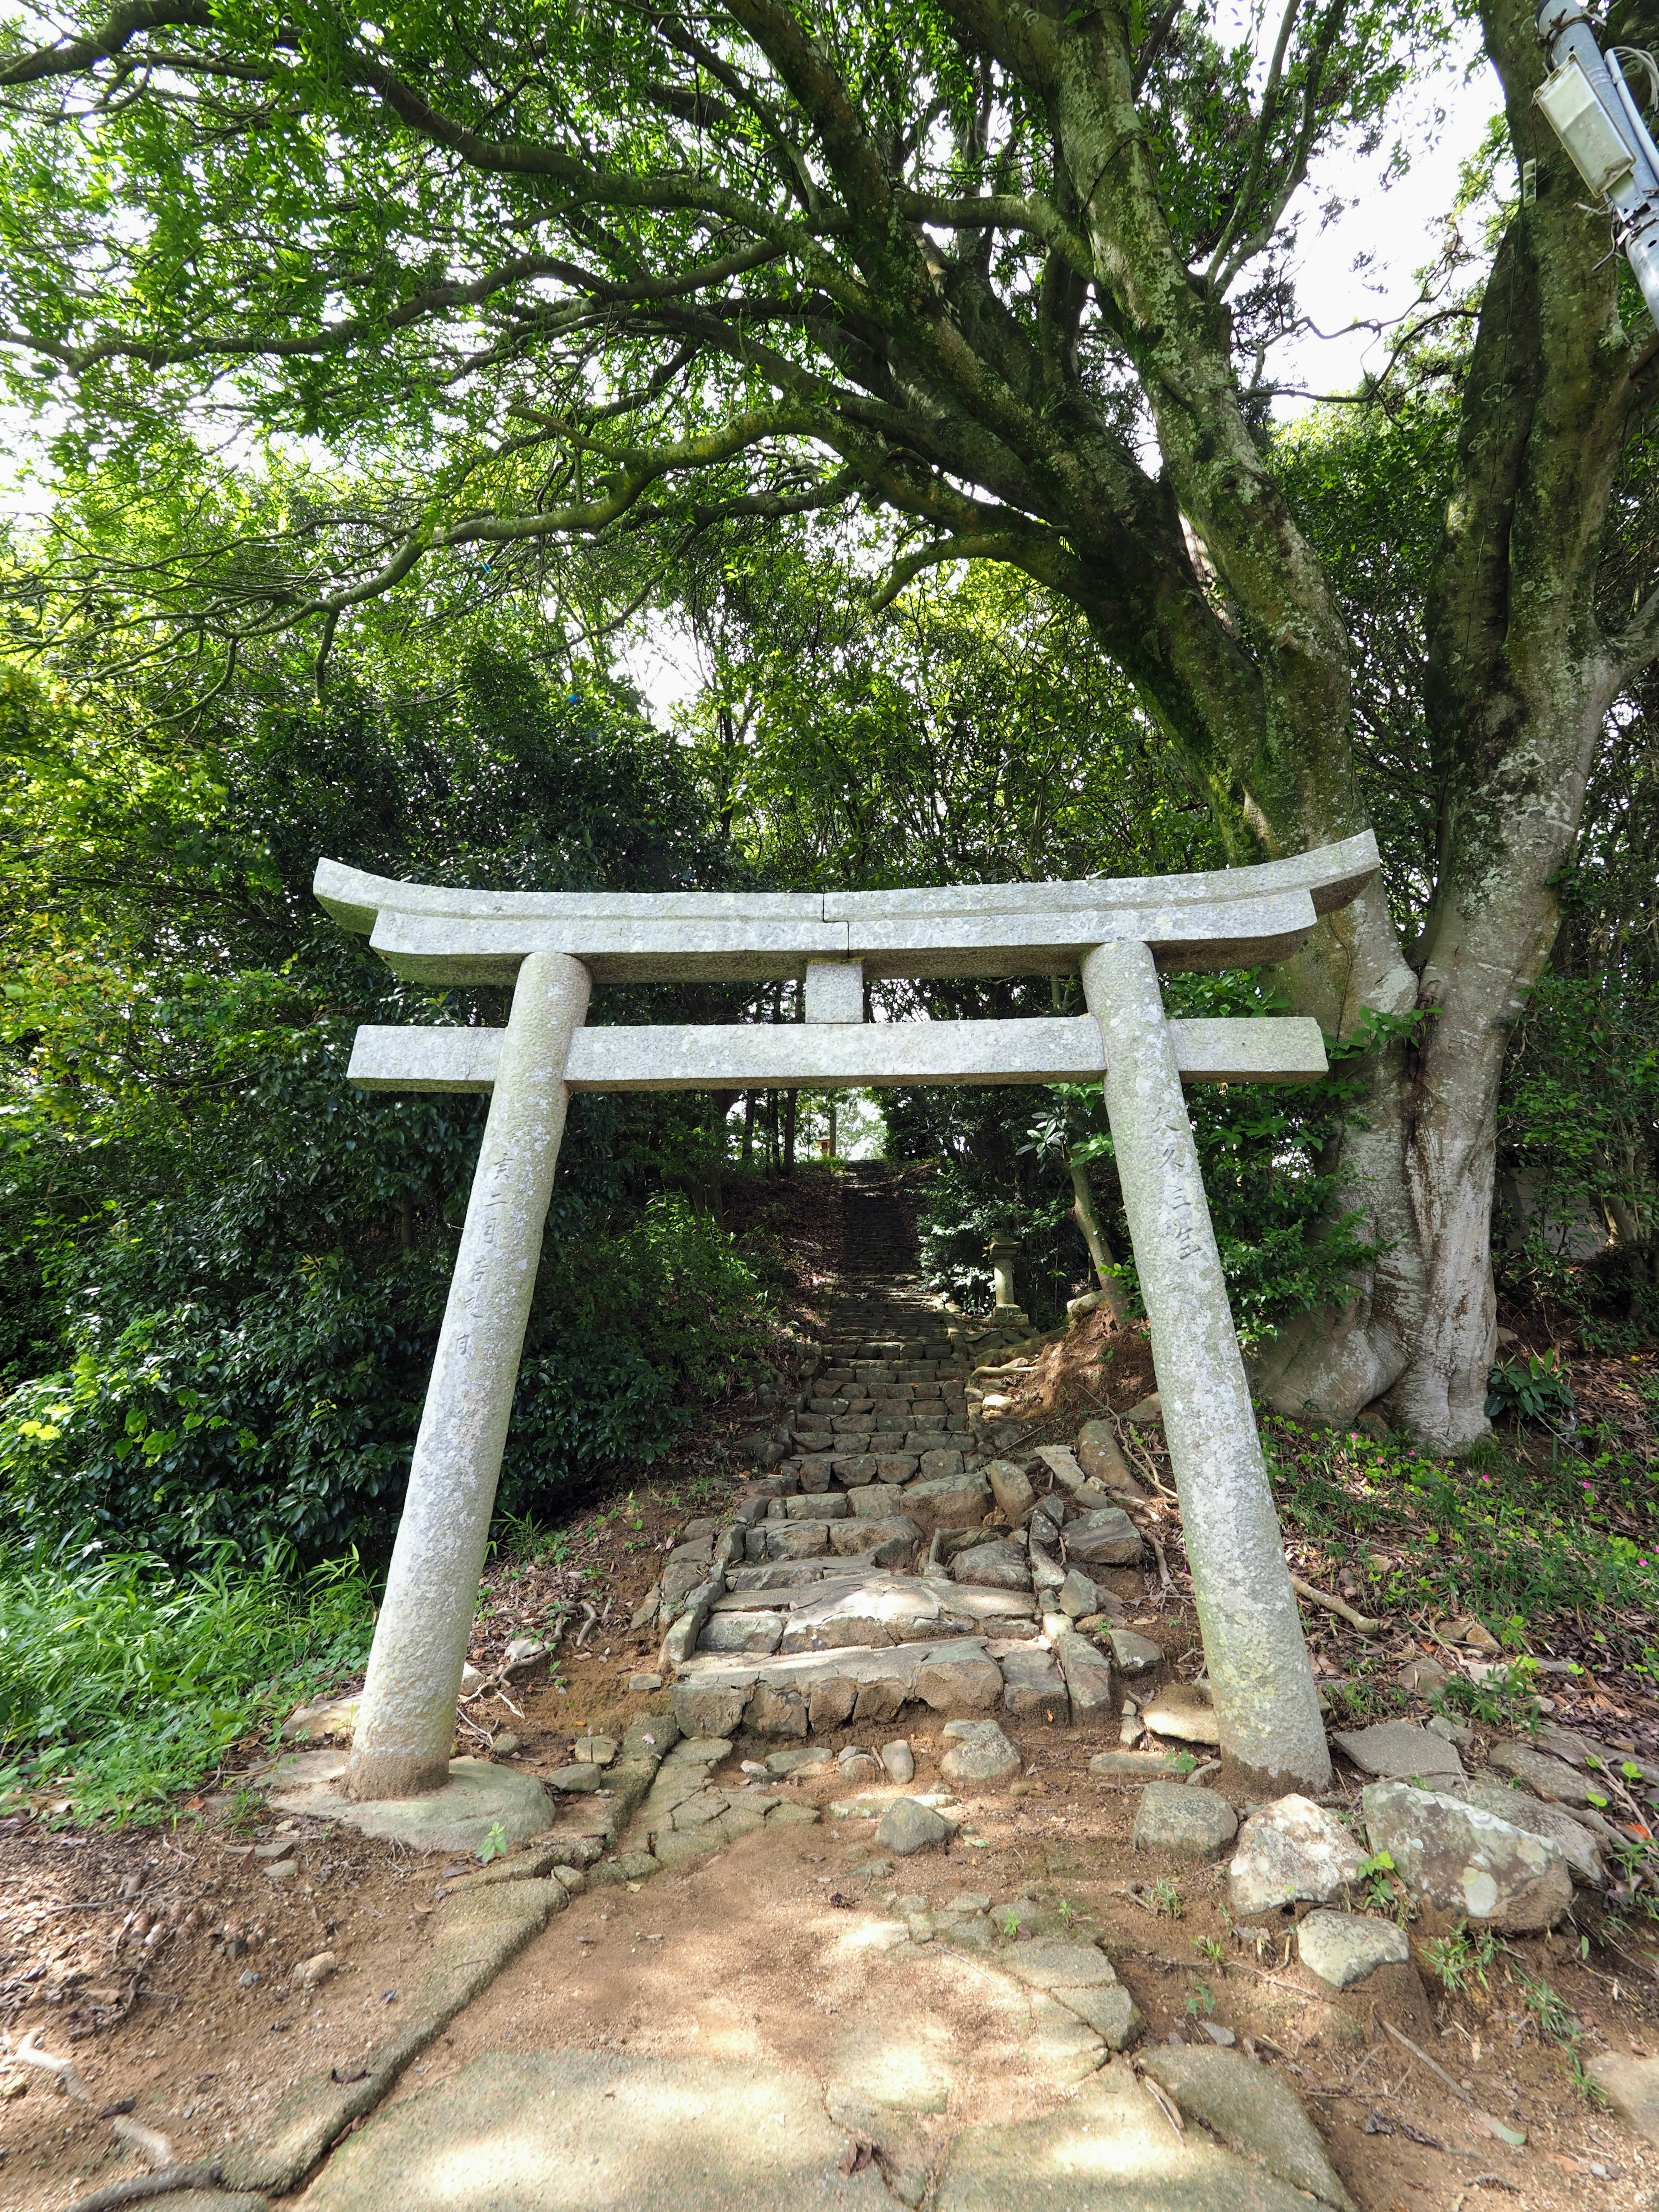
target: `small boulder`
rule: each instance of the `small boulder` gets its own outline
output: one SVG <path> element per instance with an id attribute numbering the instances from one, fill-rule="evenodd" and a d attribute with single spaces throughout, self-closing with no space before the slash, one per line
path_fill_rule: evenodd
<path id="1" fill-rule="evenodd" d="M 1318 1978 L 1337 1990 L 1346 1989 L 1367 1978 L 1382 1965 L 1409 1963 L 1410 1946 L 1403 1929 L 1387 1920 L 1324 1909 L 1308 1914 L 1297 1926 L 1300 1960 Z"/>
<path id="2" fill-rule="evenodd" d="M 1085 1423 L 1080 1430 L 1074 1454 L 1086 1478 L 1116 1493 L 1138 1497 L 1145 1494 L 1124 1456 L 1111 1423 L 1102 1417 Z"/>
<path id="3" fill-rule="evenodd" d="M 1031 1588 L 1031 1572 L 1026 1553 L 1022 1547 L 1006 1540 L 995 1540 L 958 1551 L 951 1561 L 950 1572 L 955 1582 L 975 1587 L 1023 1590 Z"/>
<path id="4" fill-rule="evenodd" d="M 1577 1771 L 1565 1762 L 1527 1744 L 1507 1741 L 1493 1743 L 1487 1755 L 1490 1766 L 1516 1776 L 1545 1801 L 1587 1806 L 1593 1791 L 1605 1800 L 1608 1794 L 1605 1789 L 1597 1790 L 1595 1777 Z"/>
<path id="5" fill-rule="evenodd" d="M 1200 1859 L 1213 1856 L 1235 1838 L 1238 1824 L 1232 1807 L 1213 1790 L 1175 1783 L 1149 1782 L 1143 1793 L 1133 1832 L 1135 1848 L 1158 1850 L 1183 1858 Z"/>
<path id="6" fill-rule="evenodd" d="M 1195 1685 L 1176 1682 L 1166 1685 L 1144 1706 L 1142 1717 L 1146 1727 L 1156 1735 L 1201 1744 L 1219 1746 L 1219 1724 L 1208 1692 Z"/>
<path id="7" fill-rule="evenodd" d="M 1143 2070 L 1171 2097 L 1183 2115 L 1197 2122 L 1232 2148 L 1260 2160 L 1272 2175 L 1340 2212 L 1356 2212 L 1352 2202 L 1330 2163 L 1320 2137 L 1296 2094 L 1276 2072 L 1264 2065 L 1254 2064 L 1240 2052 L 1200 2046 L 1160 2045 L 1146 2052 Z"/>
<path id="8" fill-rule="evenodd" d="M 993 1786 L 1013 1778 L 1021 1768 L 1020 1753 L 994 1720 L 979 1721 L 956 1721 L 947 1723 L 944 1732 L 950 1746 L 941 1759 L 941 1773 L 959 1786 Z"/>
<path id="9" fill-rule="evenodd" d="M 1132 1631 L 1115 1628 L 1109 1631 L 1108 1638 L 1115 1663 L 1125 1678 L 1133 1678 L 1152 1671 L 1164 1663 L 1164 1650 L 1153 1641 Z"/>
<path id="10" fill-rule="evenodd" d="M 1140 1534 L 1121 1507 L 1114 1505 L 1086 1511 L 1066 1526 L 1065 1539 L 1068 1559 L 1084 1563 L 1085 1566 L 1137 1565 L 1145 1547 Z"/>
<path id="11" fill-rule="evenodd" d="M 1382 1781 L 1368 1787 L 1361 1796 L 1367 1832 L 1373 1851 L 1388 1851 L 1409 1890 L 1438 1908 L 1512 1932 L 1534 1932 L 1554 1926 L 1571 1905 L 1571 1872 L 1559 1847 L 1459 1798 Z"/>
<path id="12" fill-rule="evenodd" d="M 876 1842 L 881 1849 L 898 1856 L 908 1856 L 921 1849 L 944 1844 L 951 1832 L 949 1826 L 936 1810 L 912 1798 L 897 1798 L 889 1807 L 876 1832 Z"/>
<path id="13" fill-rule="evenodd" d="M 1424 1728 L 1403 1721 L 1388 1721 L 1356 1731 L 1334 1733 L 1333 1741 L 1363 1772 L 1384 1779 L 1405 1781 L 1447 1775 L 1462 1778 L 1465 1771 L 1456 1747 Z"/>
<path id="14" fill-rule="evenodd" d="M 899 1739 L 889 1742 L 881 1747 L 880 1758 L 882 1765 L 890 1779 L 899 1784 L 907 1784 L 914 1778 L 915 1769 L 914 1754 L 908 1741 Z"/>
<path id="15" fill-rule="evenodd" d="M 1299 1900 L 1326 1904 L 1358 1879 L 1364 1852 L 1348 1828 L 1307 1797 L 1291 1793 L 1261 1809 L 1247 1820 L 1230 1871 L 1230 1901 L 1234 1913 L 1251 1916 Z"/>
<path id="16" fill-rule="evenodd" d="M 1659 2058 L 1634 2058 L 1607 2051 L 1591 2059 L 1584 2069 L 1591 2081 L 1602 2093 L 1615 2112 L 1651 2143 L 1659 2146 Z"/>
<path id="17" fill-rule="evenodd" d="M 983 1472 L 989 1483 L 998 1508 L 1002 1511 L 1011 1527 L 1018 1528 L 1024 1523 L 1036 1502 L 1036 1492 L 1024 1473 L 1014 1462 L 995 1458 L 986 1464 Z"/>
<path id="18" fill-rule="evenodd" d="M 1127 1410 L 1121 1418 L 1136 1426 L 1145 1426 L 1162 1420 L 1163 1415 L 1161 1393 L 1156 1391 Z"/>

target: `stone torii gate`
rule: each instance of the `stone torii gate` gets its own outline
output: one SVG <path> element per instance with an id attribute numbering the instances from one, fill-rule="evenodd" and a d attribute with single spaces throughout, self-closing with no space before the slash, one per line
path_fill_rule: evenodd
<path id="1" fill-rule="evenodd" d="M 1285 860 L 1189 876 L 848 893 L 556 894 L 457 890 L 380 878 L 323 860 L 313 888 L 327 912 L 368 940 L 398 975 L 436 986 L 511 985 L 506 1028 L 360 1027 L 348 1079 L 363 1089 L 489 1092 L 491 1098 L 354 1736 L 347 1787 L 356 1799 L 409 1798 L 447 1783 L 455 1711 L 570 1091 L 1056 1082 L 1102 1079 L 1143 1296 L 1224 1754 L 1241 1778 L 1265 1791 L 1328 1786 L 1328 1750 L 1182 1095 L 1182 1082 L 1311 1080 L 1328 1066 L 1317 1024 L 1302 1018 L 1172 1021 L 1164 1017 L 1158 971 L 1224 969 L 1283 960 L 1375 875 L 1378 854 L 1370 832 Z M 1088 1014 L 1076 1018 L 873 1024 L 863 1020 L 864 979 L 1080 973 Z M 595 982 L 805 979 L 804 1023 L 585 1028 Z"/>

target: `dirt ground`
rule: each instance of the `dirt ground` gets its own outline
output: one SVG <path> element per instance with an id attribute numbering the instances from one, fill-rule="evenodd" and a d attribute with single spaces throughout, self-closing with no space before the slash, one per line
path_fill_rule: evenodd
<path id="1" fill-rule="evenodd" d="M 888 1949 L 900 1895 L 939 1904 L 963 1891 L 1068 1906 L 1102 1935 L 1153 2037 L 1198 2038 L 1208 2019 L 1289 2073 L 1363 2212 L 1451 2212 L 1511 2201 L 1532 2212 L 1572 2212 L 1587 2204 L 1659 2209 L 1659 2156 L 1576 2088 L 1561 2045 L 1541 2040 L 1516 1976 L 1547 1982 L 1582 2027 L 1581 2052 L 1659 2053 L 1659 1972 L 1642 1957 L 1561 1936 L 1518 1941 L 1498 1958 L 1486 1989 L 1449 1998 L 1431 1973 L 1334 2001 L 1292 1960 L 1287 1915 L 1260 1938 L 1232 1928 L 1221 1873 L 1134 1853 L 1130 1838 L 1139 1793 L 1087 1774 L 1099 1735 L 1015 1728 L 1028 1771 L 1011 1788 L 967 1801 L 965 1833 L 951 1847 L 872 1873 L 870 1825 L 842 1821 L 761 1832 L 689 1871 L 580 1895 L 404 2078 L 403 2096 L 483 2051 L 576 2043 L 658 2054 L 741 2055 L 826 2075 L 841 2050 L 875 2040 L 945 2089 L 926 2127 L 940 2144 L 963 2117 L 1015 2119 L 1068 2094 L 1036 2078 L 1019 2057 L 1025 2015 L 972 1960 L 940 1944 Z M 274 1882 L 252 1850 L 282 1827 L 249 1786 L 267 1754 L 249 1750 L 244 1772 L 179 1809 L 172 1826 L 109 1834 L 0 1821 L 0 2028 L 74 2060 L 86 2101 L 21 2066 L 0 2072 L 0 2203 L 20 2212 L 60 2212 L 87 2190 L 137 2169 L 110 2125 L 118 2113 L 164 2133 L 184 2160 L 254 2132 L 293 2081 L 329 2066 L 348 2075 L 386 2031 L 424 1946 L 441 1863 L 313 1823 L 301 1824 L 296 1876 Z M 468 1707 L 458 1747 L 475 1753 L 510 1729 L 515 1765 L 551 1770 L 586 1731 L 617 1732 L 659 1698 L 629 1696 L 625 1679 L 655 1652 L 655 1629 L 628 1629 L 685 1519 L 720 1510 L 736 1471 L 718 1430 L 644 1485 L 588 1499 L 532 1560 L 501 1555 L 489 1566 L 472 1660 L 487 1669 L 513 1636 L 544 1634 L 550 1619 L 580 1624 L 560 1648 L 561 1681 L 539 1681 Z M 1110 1577 L 1182 1672 L 1197 1671 L 1199 1644 L 1171 1508 L 1165 1524 L 1169 1587 L 1158 1569 Z M 1560 1688 L 1559 1715 L 1650 1747 L 1659 1736 L 1653 1705 L 1589 1678 Z M 1529 2137 L 1519 2153 L 1491 2138 L 1465 2105 L 1381 2027 L 1385 2020 L 1420 2045 L 1484 2109 Z M 1328 1616 L 1310 1619 L 1319 1672 L 1340 1680 L 1354 1656 L 1352 1632 Z M 1151 1386 L 1129 1346 L 1106 1370 L 1105 1400 L 1121 1410 Z M 937 1779 L 938 1722 L 908 1711 L 898 1723 L 916 1747 L 919 1788 Z M 1075 1411 L 1033 1407 L 1032 1436 L 1075 1430 Z M 308 1992 L 294 1969 L 326 1950 L 338 1970 Z M 825 1778 L 791 1784 L 805 1802 L 828 1801 L 837 1785 Z"/>
<path id="2" fill-rule="evenodd" d="M 1154 2039 L 1224 2026 L 1288 2075 L 1316 2116 L 1361 2212 L 1443 2212 L 1513 2190 L 1535 2212 L 1659 2204 L 1659 2157 L 1574 2091 L 1560 2048 L 1540 2042 L 1507 1968 L 1547 1981 L 1585 2027 L 1584 2051 L 1659 2051 L 1659 1980 L 1605 1951 L 1581 1960 L 1573 1935 L 1516 1941 L 1480 1992 L 1449 2000 L 1397 1969 L 1394 1988 L 1333 2000 L 1288 1954 L 1288 1914 L 1257 1941 L 1232 1928 L 1221 1873 L 1133 1850 L 1137 1792 L 1087 1774 L 1097 1737 L 1035 1726 L 1015 1731 L 1028 1771 L 1010 1788 L 964 1800 L 965 1831 L 949 1850 L 882 1864 L 867 1820 L 763 1831 L 689 1871 L 580 1895 L 404 2078 L 407 2095 L 483 2051 L 574 2044 L 660 2055 L 746 2056 L 825 2076 L 843 2051 L 883 2046 L 893 2063 L 945 2087 L 944 2108 L 923 2123 L 939 2145 L 963 2118 L 1018 2119 L 1068 2094 L 1035 2077 L 1018 2055 L 1029 2030 L 1024 2003 L 944 1943 L 889 1951 L 906 1898 L 939 1905 L 963 1892 L 1069 1909 L 1100 1931 Z M 21 2212 L 49 2212 L 132 2166 L 109 2126 L 118 2110 L 167 2135 L 180 2158 L 199 2158 L 259 2124 L 294 2080 L 330 2065 L 347 2073 L 380 2037 L 422 1946 L 440 1863 L 310 1823 L 296 1879 L 274 1885 L 246 1848 L 280 1826 L 232 1793 L 204 1810 L 207 1830 L 118 1838 L 10 1835 L 0 1841 L 0 1900 L 8 1950 L 32 1963 L 5 1976 L 13 2039 L 40 2027 L 47 2050 L 74 2057 L 88 2101 L 79 2105 L 42 2075 L 0 2103 L 0 2200 Z M 617 1698 L 608 1670 L 562 1696 L 544 1686 L 520 1698 L 540 1765 L 562 1757 L 575 1730 L 622 1721 L 647 1701 Z M 1390 2020 L 1529 2144 L 1518 2154 L 1483 2135 L 1468 2107 L 1377 2026 Z M 920 1788 L 937 1781 L 938 1725 L 911 1724 Z M 295 1986 L 293 1967 L 326 1948 L 340 1970 L 311 1995 Z M 790 1785 L 804 1802 L 827 1803 L 838 1786 L 826 1777 Z M 1173 1621 L 1139 1615 L 1174 1644 Z M 143 1921 L 172 1930 L 144 1946 Z M 736 1754 L 719 1778 L 741 1784 Z"/>

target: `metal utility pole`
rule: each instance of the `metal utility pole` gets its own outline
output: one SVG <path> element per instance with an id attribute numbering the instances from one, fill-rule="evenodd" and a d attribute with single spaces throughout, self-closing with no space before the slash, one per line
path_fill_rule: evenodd
<path id="1" fill-rule="evenodd" d="M 1548 54 L 1552 72 L 1534 99 L 1588 186 L 1612 211 L 1615 244 L 1625 253 L 1656 326 L 1659 323 L 1659 155 L 1620 64 L 1620 55 L 1641 62 L 1652 90 L 1659 94 L 1659 74 L 1650 56 L 1629 47 L 1601 48 L 1595 20 L 1572 0 L 1543 0 L 1536 19 L 1537 33 Z"/>

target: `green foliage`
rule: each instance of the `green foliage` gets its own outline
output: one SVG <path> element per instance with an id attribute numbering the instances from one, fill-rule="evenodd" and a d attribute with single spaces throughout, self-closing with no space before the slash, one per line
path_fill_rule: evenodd
<path id="1" fill-rule="evenodd" d="M 1447 1460 L 1399 1439 L 1297 1425 L 1267 1414 L 1261 1431 L 1285 1528 L 1331 1547 L 1369 1586 L 1358 1601 L 1369 1611 L 1474 1614 L 1509 1633 L 1511 1621 L 1534 1634 L 1554 1614 L 1577 1613 L 1593 1644 L 1609 1637 L 1617 1614 L 1644 1615 L 1659 1607 L 1659 1551 L 1624 1534 L 1622 1523 L 1651 1520 L 1651 1483 L 1647 1469 L 1620 1449 L 1539 1462 L 1514 1457 L 1492 1438 L 1456 1460 Z"/>
<path id="2" fill-rule="evenodd" d="M 525 665 L 477 650 L 437 699 L 379 696 L 341 677 L 327 706 L 294 705 L 241 689 L 188 748 L 143 718 L 141 699 L 71 712 L 21 681 L 0 695 L 15 738 L 0 790 L 6 897 L 0 1031 L 0 1322 L 13 1324 L 0 1355 L 19 1385 L 0 1407 L 0 1492 L 30 1541 L 70 1546 L 89 1538 L 186 1559 L 222 1538 L 309 1557 L 386 1551 L 409 1459 L 484 1108 L 478 1099 L 356 1095 L 343 1079 L 357 1020 L 502 1019 L 503 994 L 413 992 L 314 907 L 308 880 L 321 851 L 392 874 L 503 884 L 655 886 L 718 869 L 681 757 L 660 752 L 624 696 L 586 678 L 557 689 Z M 684 1195 L 706 1180 L 720 1131 L 703 1102 L 576 1100 L 564 1143 L 502 1496 L 517 1510 L 629 1455 L 648 1464 L 682 1433 L 695 1405 L 727 1388 L 763 1322 L 757 1274 Z M 599 1010 L 628 1015 L 642 994 L 617 994 Z"/>
<path id="3" fill-rule="evenodd" d="M 1489 1973 L 1497 1958 L 1497 1936 L 1490 1928 L 1472 1929 L 1466 1921 L 1460 1921 L 1447 1936 L 1431 1939 L 1423 1946 L 1425 1959 L 1449 1995 L 1462 1995 L 1477 1984 L 1483 1990 L 1489 1987 Z"/>
<path id="4" fill-rule="evenodd" d="M 486 1866 L 507 1853 L 508 1846 L 505 1828 L 502 1823 L 498 1820 L 492 1823 L 477 1853 L 480 1862 Z"/>
<path id="5" fill-rule="evenodd" d="M 88 1551 L 68 1561 L 15 1548 L 0 1553 L 0 1806 L 37 1793 L 70 1801 L 76 1819 L 153 1821 L 169 1817 L 168 1801 L 208 1780 L 229 1749 L 258 1737 L 301 1703 L 356 1670 L 365 1660 L 374 1617 L 370 1593 L 352 1562 L 295 1576 L 289 1560 L 251 1566 L 227 1543 L 204 1567 L 180 1573 L 151 1553 Z"/>
<path id="6" fill-rule="evenodd" d="M 1543 1355 L 1529 1354 L 1496 1364 L 1490 1371 L 1486 1410 L 1488 1419 L 1511 1414 L 1518 1421 L 1570 1421 L 1575 1412 L 1575 1400 L 1568 1376 L 1561 1369 L 1559 1355 L 1553 1348 Z"/>
<path id="7" fill-rule="evenodd" d="M 1478 1680 L 1459 1673 L 1451 1674 L 1432 1699 L 1437 1710 L 1489 1727 L 1534 1734 L 1543 1715 L 1537 1701 L 1538 1663 L 1534 1658 L 1523 1656 L 1493 1669 Z"/>

